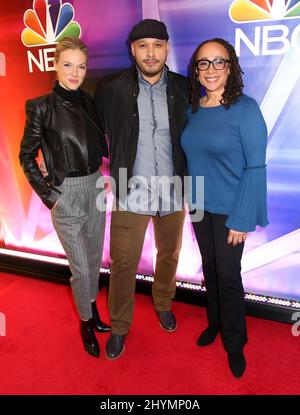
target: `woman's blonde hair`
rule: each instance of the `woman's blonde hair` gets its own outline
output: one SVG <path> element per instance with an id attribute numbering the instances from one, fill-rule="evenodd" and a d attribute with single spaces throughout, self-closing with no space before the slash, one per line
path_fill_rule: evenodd
<path id="1" fill-rule="evenodd" d="M 88 50 L 86 45 L 82 42 L 80 38 L 76 37 L 73 37 L 69 36 L 71 37 L 66 37 L 57 43 L 54 55 L 55 61 L 57 63 L 59 59 L 60 54 L 64 51 L 69 49 L 74 50 L 79 49 L 86 57 L 88 60 Z"/>

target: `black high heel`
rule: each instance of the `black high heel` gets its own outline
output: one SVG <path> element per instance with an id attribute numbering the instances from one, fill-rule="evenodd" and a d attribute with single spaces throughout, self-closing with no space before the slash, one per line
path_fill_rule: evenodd
<path id="1" fill-rule="evenodd" d="M 99 345 L 96 337 L 94 331 L 94 322 L 92 318 L 86 321 L 80 320 L 80 331 L 84 347 L 86 351 L 90 354 L 95 357 L 99 357 L 100 351 Z"/>
<path id="2" fill-rule="evenodd" d="M 97 332 L 107 332 L 111 331 L 111 327 L 100 319 L 99 313 L 97 308 L 96 301 L 92 302 L 91 301 L 92 312 L 94 328 Z"/>

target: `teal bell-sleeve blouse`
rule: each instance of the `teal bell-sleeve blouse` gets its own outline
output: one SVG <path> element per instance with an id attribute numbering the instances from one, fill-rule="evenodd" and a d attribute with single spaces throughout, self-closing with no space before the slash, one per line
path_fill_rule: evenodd
<path id="1" fill-rule="evenodd" d="M 204 176 L 204 211 L 212 213 L 228 215 L 226 226 L 230 229 L 243 232 L 254 231 L 257 224 L 262 227 L 268 225 L 267 210 L 266 166 L 265 162 L 267 138 L 267 128 L 259 107 L 255 100 L 243 94 L 237 102 L 226 109 L 222 105 L 214 107 L 199 107 L 198 111 L 193 113 L 188 109 L 188 121 L 182 136 L 181 144 L 186 155 L 189 175 L 192 177 L 191 200 L 196 200 L 195 176 Z M 203 208 L 197 205 L 197 200 L 194 208 Z"/>

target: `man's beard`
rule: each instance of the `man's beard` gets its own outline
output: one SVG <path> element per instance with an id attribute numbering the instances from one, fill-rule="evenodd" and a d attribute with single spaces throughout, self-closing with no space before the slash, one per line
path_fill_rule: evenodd
<path id="1" fill-rule="evenodd" d="M 157 76 L 163 69 L 164 65 L 163 65 L 154 71 L 155 72 L 147 71 L 148 70 L 144 67 L 140 67 L 139 65 L 137 65 L 142 74 L 150 78 L 153 77 Z M 160 61 L 155 59 L 153 60 L 157 63 L 160 63 Z M 143 60 L 143 63 L 146 63 L 147 61 L 148 60 Z M 152 59 L 151 61 L 153 61 Z"/>

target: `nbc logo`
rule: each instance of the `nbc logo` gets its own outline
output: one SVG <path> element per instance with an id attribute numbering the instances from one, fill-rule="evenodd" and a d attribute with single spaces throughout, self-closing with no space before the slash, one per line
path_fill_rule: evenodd
<path id="1" fill-rule="evenodd" d="M 257 21 L 268 20 L 280 20 L 285 19 L 300 18 L 300 0 L 235 0 L 231 5 L 229 11 L 230 19 L 237 23 L 241 23 Z"/>
<path id="2" fill-rule="evenodd" d="M 247 33 L 239 27 L 235 29 L 235 48 L 238 55 L 241 55 L 241 44 L 245 45 L 252 54 L 257 56 L 262 55 L 281 55 L 286 53 L 291 47 L 300 53 L 299 33 L 300 35 L 300 24 L 291 30 L 292 23 L 290 19 L 295 19 L 300 18 L 300 0 L 234 0 L 230 6 L 229 11 L 229 17 L 235 23 L 241 24 L 258 22 L 264 24 L 253 27 L 251 24 L 247 29 Z M 277 21 L 282 20 L 282 24 L 278 24 L 266 25 L 271 21 Z M 248 34 L 252 29 L 252 34 Z"/>
<path id="3" fill-rule="evenodd" d="M 21 39 L 24 46 L 31 48 L 57 44 L 63 38 L 67 36 L 73 36 L 80 37 L 81 31 L 80 25 L 74 19 L 74 7 L 69 3 L 62 3 L 62 0 L 33 0 L 33 8 L 25 11 L 23 20 L 26 27 L 21 34 Z M 41 71 L 49 71 L 54 70 L 53 65 L 48 65 L 54 61 L 53 54 L 55 47 L 43 49 L 38 49 L 38 56 L 35 56 L 32 51 L 27 51 L 29 71 L 33 73 L 33 63 Z"/>

